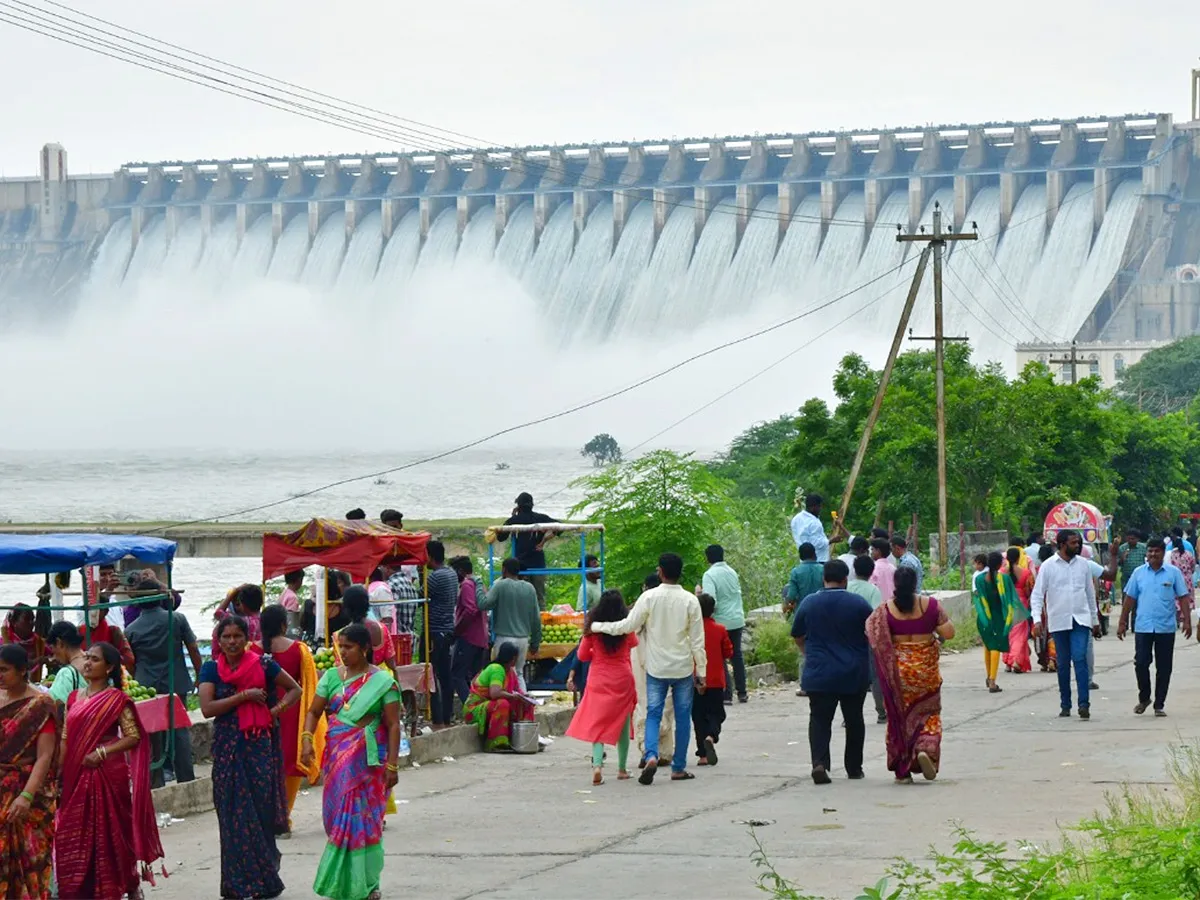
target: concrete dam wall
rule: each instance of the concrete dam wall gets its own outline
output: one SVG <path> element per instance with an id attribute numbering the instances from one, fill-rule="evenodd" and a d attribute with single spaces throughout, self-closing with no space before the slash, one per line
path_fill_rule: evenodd
<path id="1" fill-rule="evenodd" d="M 976 355 L 1012 365 L 1018 341 L 1095 337 L 1118 316 L 1135 280 L 1171 279 L 1166 253 L 1156 262 L 1154 246 L 1193 247 L 1175 235 L 1176 220 L 1194 226 L 1182 193 L 1198 141 L 1164 114 L 1051 122 L 1001 123 L 881 132 L 781 135 L 620 145 L 481 150 L 446 153 L 128 164 L 104 179 L 72 179 L 44 153 L 42 178 L 0 181 L 0 327 L 63 315 L 92 296 L 132 291 L 140 284 L 203 283 L 216 293 L 256 278 L 298 284 L 338 302 L 403 303 L 415 280 L 462 266 L 493 271 L 518 284 L 565 344 L 712 324 L 770 308 L 798 312 L 870 283 L 820 314 L 822 327 L 844 318 L 856 334 L 891 334 L 916 254 L 894 237 L 929 225 L 935 202 L 956 230 L 977 228 L 981 240 L 952 247 L 947 272 L 947 329 L 971 336 Z"/>

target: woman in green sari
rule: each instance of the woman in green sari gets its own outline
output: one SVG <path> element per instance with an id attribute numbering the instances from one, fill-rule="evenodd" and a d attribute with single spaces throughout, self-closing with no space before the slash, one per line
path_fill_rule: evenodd
<path id="1" fill-rule="evenodd" d="M 530 721 L 534 719 L 533 706 L 522 695 L 516 671 L 519 649 L 514 643 L 504 642 L 497 648 L 495 661 L 483 669 L 472 683 L 471 691 L 463 708 L 464 723 L 476 726 L 483 739 L 486 752 L 511 751 L 512 724 L 517 721 Z"/>
<path id="2" fill-rule="evenodd" d="M 1010 575 L 1001 571 L 1005 556 L 999 552 L 993 552 L 988 555 L 985 569 L 976 573 L 973 583 L 972 597 L 976 613 L 978 630 L 983 644 L 988 690 L 993 693 L 1002 691 L 996 680 L 1002 654 L 1009 650 L 1009 634 L 1012 627 L 1028 618 L 1029 614 L 1021 602 Z"/>
<path id="3" fill-rule="evenodd" d="M 372 645 L 370 633 L 361 623 L 344 627 L 337 636 L 342 666 L 327 670 L 316 688 L 316 695 L 305 719 L 301 765 L 308 766 L 313 762 L 312 734 L 322 713 L 327 714 L 328 727 L 322 769 L 324 777 L 323 820 L 328 840 L 313 887 L 315 894 L 335 900 L 378 900 L 384 857 L 381 845 L 387 792 L 396 785 L 401 732 L 398 689 L 393 674 L 371 665 Z"/>

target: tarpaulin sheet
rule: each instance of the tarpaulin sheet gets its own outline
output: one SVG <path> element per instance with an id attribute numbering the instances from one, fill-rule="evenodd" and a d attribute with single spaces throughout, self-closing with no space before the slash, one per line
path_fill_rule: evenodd
<path id="1" fill-rule="evenodd" d="M 129 555 L 149 564 L 165 564 L 172 561 L 176 551 L 176 543 L 165 539 L 132 535 L 100 534 L 47 534 L 43 535 L 0 535 L 0 574 L 33 574 L 67 572 L 87 566 L 114 563 Z"/>
<path id="2" fill-rule="evenodd" d="M 426 562 L 426 548 L 431 536 L 427 533 L 402 531 L 364 520 L 340 520 L 319 518 L 311 520 L 299 530 L 289 533 L 266 533 L 263 537 L 263 579 L 267 580 L 291 571 L 315 565 L 342 570 L 360 580 L 367 578 L 376 567 L 385 560 L 402 560 L 406 563 L 420 565 Z"/>

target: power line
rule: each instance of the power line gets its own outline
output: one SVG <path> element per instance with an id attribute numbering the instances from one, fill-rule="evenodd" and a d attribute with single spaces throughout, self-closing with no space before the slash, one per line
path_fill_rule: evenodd
<path id="1" fill-rule="evenodd" d="M 212 516 L 168 524 L 153 530 L 164 531 L 174 528 L 207 523 L 270 509 L 347 484 L 380 477 L 413 468 L 451 456 L 514 432 L 562 418 L 631 392 L 701 359 L 777 330 L 823 310 L 864 289 L 908 265 L 909 261 L 904 261 L 868 281 L 804 311 L 740 337 L 714 346 L 686 358 L 624 387 L 557 412 L 504 428 L 450 449 L 378 471 L 336 480 L 307 491 L 291 495 L 287 498 Z"/>
<path id="2" fill-rule="evenodd" d="M 962 288 L 978 305 L 980 311 L 984 313 L 1006 332 L 1015 344 L 1023 341 L 1008 328 L 1008 321 L 1015 321 L 1033 336 L 1034 340 L 1040 339 L 1040 335 L 1030 323 L 1023 318 L 1015 317 L 1011 320 L 1003 320 L 991 313 L 983 302 L 972 290 L 960 273 L 947 262 L 946 267 L 946 272 L 954 277 Z M 1003 295 L 997 294 L 997 298 L 1005 302 Z"/>
<path id="3" fill-rule="evenodd" d="M 42 0 L 59 8 L 204 60 L 211 60 L 230 70 L 246 72 L 288 87 L 279 88 L 223 70 L 81 22 L 60 16 L 47 18 L 45 9 L 20 0 L 0 4 L 14 12 L 0 12 L 0 20 L 19 28 L 115 60 L 325 124 L 337 126 L 369 136 L 416 146 L 433 137 L 433 150 L 446 151 L 483 149 L 478 147 L 455 148 L 441 135 L 408 127 L 398 128 L 374 114 L 378 111 L 315 91 L 160 40 L 51 0 Z M 866 222 L 793 213 L 789 221 L 801 220 L 830 225 L 864 228 Z M 622 189 L 627 186 L 595 178 L 584 181 L 584 187 Z M 557 171 L 553 165 L 526 158 L 525 167 L 549 173 Z M 695 201 L 664 198 L 660 201 L 669 206 L 697 209 Z M 749 209 L 742 216 L 780 221 L 778 215 Z M 507 171 L 504 166 L 487 159 L 485 164 L 500 171 Z M 738 213 L 718 207 L 711 211 L 734 216 Z M 434 129 L 442 134 L 460 137 L 469 137 L 456 132 Z M 382 113 L 392 120 L 407 122 L 415 121 Z M 125 46 L 97 36 L 105 35 L 130 46 Z M 166 59 L 138 52 L 137 46 Z M 317 98 L 331 98 L 337 102 L 331 105 Z M 367 115 L 346 106 L 369 110 Z M 312 96 L 308 97 L 286 88 L 294 88 Z M 289 97 L 299 98 L 309 102 L 299 103 Z M 435 128 L 417 122 L 424 128 Z M 477 138 L 467 138 L 485 144 Z"/>

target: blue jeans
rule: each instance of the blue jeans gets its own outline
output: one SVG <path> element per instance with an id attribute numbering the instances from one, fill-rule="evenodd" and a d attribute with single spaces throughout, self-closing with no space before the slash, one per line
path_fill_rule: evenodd
<path id="1" fill-rule="evenodd" d="M 1063 709 L 1070 709 L 1072 705 L 1071 678 L 1071 668 L 1074 667 L 1079 697 L 1079 707 L 1088 707 L 1090 675 L 1088 663 L 1088 649 L 1092 638 L 1091 629 L 1075 621 L 1070 631 L 1058 631 L 1051 633 L 1054 638 L 1060 694 L 1060 704 Z"/>
<path id="2" fill-rule="evenodd" d="M 645 756 L 658 758 L 659 731 L 668 688 L 672 690 L 675 720 L 674 754 L 671 766 L 673 772 L 683 772 L 686 767 L 689 743 L 694 684 L 692 675 L 676 679 L 661 679 L 647 673 L 647 713 L 644 738 Z"/>

